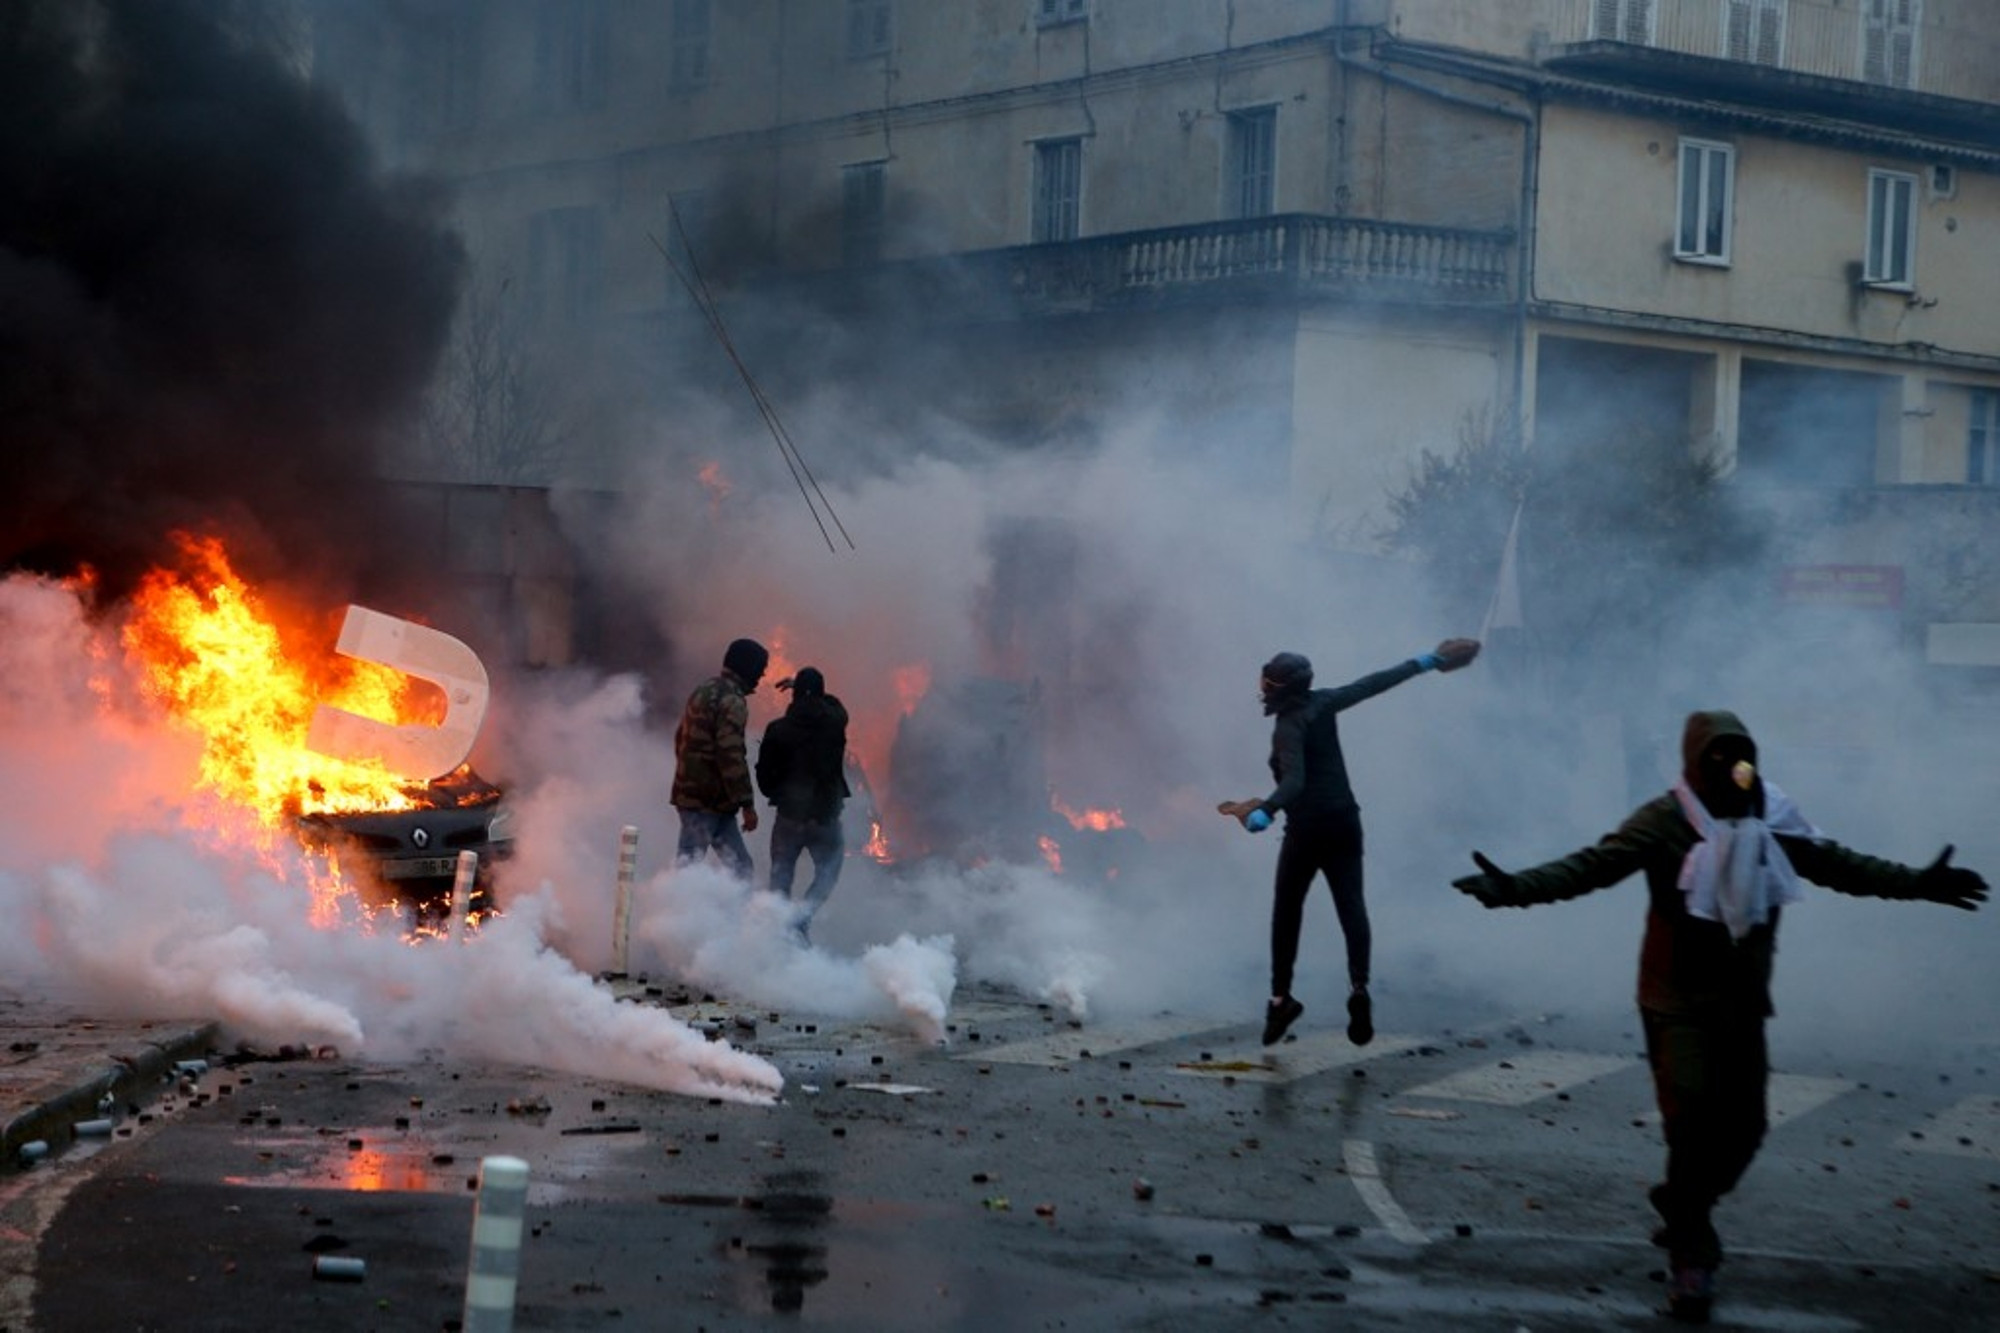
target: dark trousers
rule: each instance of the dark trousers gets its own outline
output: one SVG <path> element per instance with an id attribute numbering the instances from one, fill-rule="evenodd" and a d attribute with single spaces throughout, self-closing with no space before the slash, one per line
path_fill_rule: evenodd
<path id="1" fill-rule="evenodd" d="M 1667 1146 L 1666 1180 L 1652 1191 L 1652 1198 L 1666 1225 L 1662 1237 L 1676 1265 L 1712 1268 L 1721 1261 L 1721 1247 L 1709 1216 L 1716 1202 L 1734 1188 L 1759 1148 L 1767 1127 L 1766 1096 L 1768 1065 L 1763 1016 L 1670 1014 L 1641 1008 L 1648 1053 Z"/>
<path id="2" fill-rule="evenodd" d="M 1271 932 L 1272 996 L 1290 995 L 1302 925 L 1304 905 L 1315 876 L 1324 874 L 1330 888 L 1345 940 L 1350 985 L 1367 986 L 1370 974 L 1371 934 L 1363 893 L 1363 839 L 1358 809 L 1301 821 L 1288 818 L 1277 861 Z"/>

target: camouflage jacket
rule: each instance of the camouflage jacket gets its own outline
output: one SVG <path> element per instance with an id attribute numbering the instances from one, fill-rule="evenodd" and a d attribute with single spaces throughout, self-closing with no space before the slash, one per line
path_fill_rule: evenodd
<path id="1" fill-rule="evenodd" d="M 726 670 L 697 687 L 687 701 L 675 737 L 676 770 L 670 800 L 675 808 L 727 814 L 753 805 L 754 793 L 746 742 L 747 704 L 742 685 L 735 675 Z"/>

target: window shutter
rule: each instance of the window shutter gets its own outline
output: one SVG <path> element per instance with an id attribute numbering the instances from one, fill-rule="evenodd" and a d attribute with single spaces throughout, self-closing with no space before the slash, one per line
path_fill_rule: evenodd
<path id="1" fill-rule="evenodd" d="M 1750 59 L 1751 0 L 1728 0 L 1726 15 L 1726 55 L 1728 59 L 1741 61 Z"/>
<path id="2" fill-rule="evenodd" d="M 1636 44 L 1647 44 L 1650 39 L 1652 0 L 1626 0 L 1623 40 Z"/>
<path id="3" fill-rule="evenodd" d="M 1760 64 L 1775 66 L 1782 62 L 1782 12 L 1776 3 L 1766 3 L 1758 13 L 1756 44 L 1753 59 Z"/>
<path id="4" fill-rule="evenodd" d="M 1592 13 L 1593 23 L 1593 36 L 1601 40 L 1617 40 L 1619 33 L 1619 22 L 1622 7 L 1619 0 L 1594 0 Z"/>

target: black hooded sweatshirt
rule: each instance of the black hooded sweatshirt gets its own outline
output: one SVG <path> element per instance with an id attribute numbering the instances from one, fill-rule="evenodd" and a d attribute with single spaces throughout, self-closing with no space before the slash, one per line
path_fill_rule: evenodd
<path id="1" fill-rule="evenodd" d="M 844 776 L 848 714 L 838 697 L 822 694 L 793 700 L 784 715 L 770 724 L 761 742 L 754 772 L 759 791 L 774 804 L 780 817 L 809 822 L 824 822 L 837 818 L 850 791 Z"/>

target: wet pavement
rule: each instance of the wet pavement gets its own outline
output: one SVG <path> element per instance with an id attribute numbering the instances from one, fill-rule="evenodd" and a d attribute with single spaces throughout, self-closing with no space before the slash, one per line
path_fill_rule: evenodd
<path id="1" fill-rule="evenodd" d="M 42 1152 L 59 1153 L 76 1141 L 76 1127 L 111 1118 L 123 1123 L 135 1120 L 154 1099 L 177 1084 L 175 1064 L 206 1058 L 219 1034 L 215 1024 L 202 1021 L 141 1021 L 92 1016 L 58 1000 L 0 995 L 0 1172 Z"/>
<path id="2" fill-rule="evenodd" d="M 31 1314 L 11 1330 L 452 1329 L 459 1314 L 479 1159 L 504 1152 L 531 1166 L 517 1328 L 1077 1329 L 1461 1328 L 1541 1331 L 1662 1328 L 1662 1256 L 1648 1244 L 1644 1192 L 1660 1160 L 1643 1062 L 1617 1016 L 1595 1026 L 1406 1014 L 1385 994 L 1385 1032 L 1365 1051 L 1309 1021 L 1295 1039 L 1264 1052 L 1251 1025 L 1177 1014 L 1088 1026 L 1003 991 L 962 992 L 942 1048 L 891 1030 L 627 987 L 632 1002 L 659 1004 L 775 1061 L 789 1081 L 779 1106 L 727 1105 L 568 1076 L 432 1060 L 387 1067 L 329 1058 L 229 1060 L 167 1091 L 129 1135 L 16 1176 L 70 1182 L 42 1232 Z M 1952 1051 L 1921 1067 L 1788 1053 L 1771 1087 L 1775 1126 L 1764 1153 L 1718 1219 L 1731 1246 L 1715 1326 L 1796 1331 L 2000 1327 L 2000 1064 L 1986 1049 Z M 320 1256 L 361 1260 L 360 1282 L 316 1279 Z"/>

